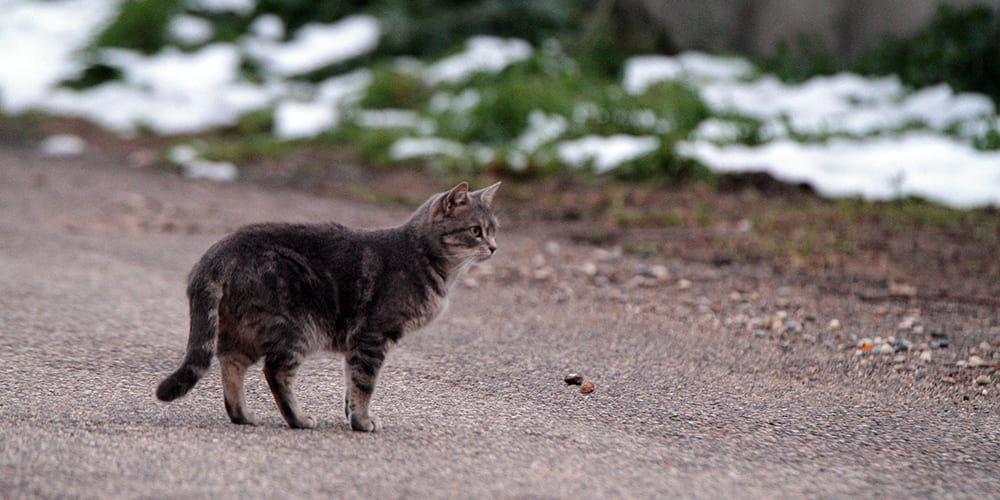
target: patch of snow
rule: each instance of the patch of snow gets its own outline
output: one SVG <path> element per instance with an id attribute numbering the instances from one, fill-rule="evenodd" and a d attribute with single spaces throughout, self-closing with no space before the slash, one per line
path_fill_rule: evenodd
<path id="1" fill-rule="evenodd" d="M 265 14 L 256 18 L 248 27 L 248 32 L 255 37 L 266 40 L 275 41 L 279 41 L 285 37 L 285 28 L 284 23 L 281 18 L 274 14 Z"/>
<path id="2" fill-rule="evenodd" d="M 78 136 L 70 134 L 56 134 L 46 137 L 39 145 L 39 150 L 42 155 L 46 157 L 58 157 L 56 158 L 79 156 L 85 152 L 87 145 L 86 141 Z"/>
<path id="3" fill-rule="evenodd" d="M 943 130 L 955 124 L 971 121 L 995 114 L 995 108 L 991 99 L 985 95 L 968 93 L 955 94 L 949 84 L 940 84 L 935 86 L 924 88 L 910 94 L 900 105 L 900 112 L 902 116 L 908 119 L 921 122 L 936 130 Z"/>
<path id="4" fill-rule="evenodd" d="M 218 182 L 230 182 L 235 181 L 238 177 L 238 170 L 231 162 L 215 162 L 206 160 L 196 159 L 188 163 L 182 165 L 182 175 L 187 178 L 192 179 L 205 179 Z"/>
<path id="5" fill-rule="evenodd" d="M 466 89 L 461 92 L 456 94 L 450 92 L 442 91 L 435 92 L 431 97 L 428 104 L 429 109 L 433 114 L 456 113 L 466 113 L 472 111 L 481 101 L 481 97 L 479 92 L 473 89 Z"/>
<path id="6" fill-rule="evenodd" d="M 282 89 L 279 84 L 260 86 L 238 81 L 239 57 L 235 47 L 229 44 L 212 44 L 188 55 L 172 47 L 150 57 L 132 51 L 112 48 L 101 52 L 101 62 L 122 69 L 125 81 L 114 81 L 82 91 L 60 88 L 53 91 L 38 107 L 50 112 L 83 117 L 110 129 L 129 134 L 138 126 L 145 126 L 160 134 L 175 134 L 196 132 L 212 127 L 234 124 L 242 114 L 265 107 Z"/>
<path id="7" fill-rule="evenodd" d="M 591 163 L 597 173 L 603 173 L 613 169 L 624 163 L 652 153 L 659 147 L 660 143 L 658 137 L 648 136 L 633 136 L 621 134 L 612 136 L 588 136 L 578 139 L 560 142 L 557 146 L 557 155 L 565 164 L 576 167 L 580 167 Z"/>
<path id="8" fill-rule="evenodd" d="M 317 99 L 326 102 L 351 104 L 355 104 L 362 98 L 364 93 L 373 80 L 373 75 L 371 71 L 367 69 L 359 69 L 348 73 L 332 77 L 325 80 L 317 85 Z"/>
<path id="9" fill-rule="evenodd" d="M 740 124 L 729 120 L 714 118 L 709 118 L 702 121 L 692 133 L 692 137 L 696 140 L 701 140 L 719 143 L 732 142 L 738 140 L 742 134 L 742 128 Z"/>
<path id="10" fill-rule="evenodd" d="M 534 50 L 529 42 L 518 39 L 506 39 L 490 36 L 473 36 L 466 41 L 466 47 L 464 51 L 445 58 L 425 69 L 423 78 L 426 83 L 433 86 L 443 83 L 458 84 L 464 82 L 477 72 L 498 73 L 512 64 L 530 58 Z"/>
<path id="11" fill-rule="evenodd" d="M 995 109 L 990 99 L 982 95 L 968 94 L 955 95 L 946 83 L 909 94 L 896 77 L 869 78 L 853 74 L 844 73 L 833 76 L 813 78 L 801 85 L 787 85 L 772 77 L 765 77 L 753 82 L 721 81 L 707 84 L 700 89 L 701 98 L 716 113 L 734 113 L 764 121 L 787 120 L 792 131 L 803 134 L 843 133 L 858 136 L 899 129 L 911 123 L 921 123 L 936 130 L 943 130 L 955 124 L 993 114 Z"/>
<path id="12" fill-rule="evenodd" d="M 481 166 L 486 165 L 494 161 L 497 157 L 496 151 L 494 149 L 487 146 L 478 145 L 473 147 L 472 152 L 472 156 L 476 163 Z"/>
<path id="13" fill-rule="evenodd" d="M 360 69 L 352 72 L 327 79 L 315 86 L 313 99 L 309 100 L 283 100 L 276 105 L 274 117 L 274 132 L 277 137 L 288 140 L 313 137 L 324 131 L 335 127 L 340 121 L 341 108 L 355 105 L 372 80 L 372 73 L 366 69 Z"/>
<path id="14" fill-rule="evenodd" d="M 168 34 L 174 40 L 185 45 L 198 45 L 211 40 L 214 35 L 214 29 L 211 23 L 207 20 L 203 18 L 189 15 L 180 15 L 172 18 L 167 27 Z"/>
<path id="15" fill-rule="evenodd" d="M 249 56 L 259 62 L 267 72 L 280 76 L 290 76 L 302 74 L 347 61 L 371 52 L 377 47 L 380 35 L 380 28 L 377 20 L 371 16 L 358 15 L 345 18 L 333 24 L 308 23 L 298 30 L 292 39 L 286 43 L 279 42 L 269 38 L 253 37 L 244 37 L 243 45 Z"/>
<path id="16" fill-rule="evenodd" d="M 626 92 L 635 95 L 642 94 L 651 86 L 664 81 L 691 80 L 695 81 L 736 80 L 750 76 L 754 70 L 753 66 L 744 59 L 709 55 L 697 52 L 689 52 L 676 56 L 663 56 L 657 55 L 635 56 L 627 59 L 624 64 L 623 73 L 623 86 Z"/>
<path id="17" fill-rule="evenodd" d="M 314 137 L 323 131 L 334 127 L 339 123 L 340 113 L 333 104 L 321 101 L 311 102 L 281 101 L 276 107 L 274 113 L 274 133 L 279 139 L 290 140 Z"/>
<path id="18" fill-rule="evenodd" d="M 524 152 L 529 153 L 533 152 L 543 145 L 557 139 L 565 133 L 568 127 L 566 118 L 560 115 L 556 114 L 549 115 L 539 110 L 532 110 L 527 117 L 528 124 L 526 128 L 514 142 L 515 147 Z"/>
<path id="19" fill-rule="evenodd" d="M 426 66 L 422 61 L 414 57 L 406 56 L 399 56 L 401 57 L 396 57 L 391 60 L 389 66 L 392 71 L 420 78 Z"/>
<path id="20" fill-rule="evenodd" d="M 219 182 L 228 182 L 235 181 L 238 176 L 238 170 L 232 163 L 211 161 L 200 158 L 197 151 L 194 147 L 187 144 L 175 146 L 168 151 L 168 158 L 171 162 L 181 166 L 183 176 L 190 179 L 206 179 Z"/>
<path id="21" fill-rule="evenodd" d="M 173 47 L 168 47 L 153 56 L 146 56 L 136 51 L 121 49 L 107 49 L 101 52 L 100 58 L 104 63 L 121 69 L 124 73 L 125 82 L 138 88 L 146 88 L 156 93 L 164 94 L 189 95 L 205 91 L 232 83 L 237 79 L 240 61 L 239 53 L 232 44 L 218 43 L 204 47 L 193 53 L 185 53 Z"/>
<path id="22" fill-rule="evenodd" d="M 729 145 L 721 146 L 704 140 L 678 144 L 678 153 L 697 159 L 718 172 L 766 171 L 782 181 L 811 184 L 821 195 L 833 197 L 861 196 L 867 199 L 883 200 L 912 195 L 961 208 L 993 204 L 1000 205 L 1000 151 L 982 152 L 956 140 L 926 132 L 863 140 L 833 139 L 819 144 L 802 144 L 783 139 L 759 146 Z"/>
<path id="23" fill-rule="evenodd" d="M 600 107 L 594 103 L 587 101 L 575 103 L 571 116 L 573 122 L 578 125 L 584 125 L 591 120 L 597 119 L 604 113 Z"/>
<path id="24" fill-rule="evenodd" d="M 197 150 L 189 145 L 183 144 L 172 147 L 168 152 L 168 159 L 173 163 L 180 165 L 190 162 L 197 158 L 198 154 Z"/>
<path id="25" fill-rule="evenodd" d="M 427 120 L 423 118 L 415 111 L 407 109 L 379 109 L 375 110 L 360 110 L 355 117 L 355 123 L 360 126 L 370 128 L 415 128 L 432 133 L 434 125 L 432 121 Z"/>
<path id="26" fill-rule="evenodd" d="M 460 143 L 451 140 L 435 137 L 431 137 L 415 138 L 409 137 L 397 140 L 390 148 L 389 153 L 390 158 L 397 160 L 402 160 L 438 156 L 448 156 L 456 158 L 462 158 L 465 154 L 465 147 Z"/>
<path id="27" fill-rule="evenodd" d="M 21 113 L 43 101 L 58 82 L 75 76 L 85 67 L 74 58 L 74 53 L 89 42 L 111 19 L 116 13 L 119 2 L 115 0 L 64 0 L 56 2 L 0 1 L 0 110 L 14 114 Z"/>

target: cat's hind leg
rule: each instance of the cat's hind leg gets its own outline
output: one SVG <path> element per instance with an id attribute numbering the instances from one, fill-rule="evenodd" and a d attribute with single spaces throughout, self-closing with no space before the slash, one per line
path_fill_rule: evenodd
<path id="1" fill-rule="evenodd" d="M 386 356 L 386 341 L 380 337 L 372 336 L 361 336 L 352 341 L 352 346 L 345 354 L 345 377 L 346 381 L 345 410 L 346 415 L 353 429 L 359 431 L 368 432 L 377 431 L 380 427 L 377 421 L 368 411 L 370 400 L 375 387 L 377 376 Z"/>
<path id="2" fill-rule="evenodd" d="M 315 426 L 315 421 L 310 417 L 302 415 L 297 399 L 292 390 L 295 374 L 303 359 L 303 355 L 294 351 L 287 350 L 268 353 L 265 358 L 264 374 L 267 382 L 282 415 L 291 428 L 311 428 Z"/>
<path id="3" fill-rule="evenodd" d="M 242 354 L 234 353 L 232 354 L 220 354 L 219 358 L 222 376 L 225 407 L 228 415 L 233 423 L 244 425 L 256 425 L 256 421 L 247 413 L 244 392 L 244 379 L 247 368 L 253 364 L 253 360 Z"/>

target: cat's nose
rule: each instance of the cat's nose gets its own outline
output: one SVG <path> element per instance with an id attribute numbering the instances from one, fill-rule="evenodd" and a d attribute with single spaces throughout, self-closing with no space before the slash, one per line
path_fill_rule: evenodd
<path id="1" fill-rule="evenodd" d="M 493 255 L 497 249 L 497 247 L 493 244 L 489 244 L 488 247 L 491 256 L 492 255 Z"/>

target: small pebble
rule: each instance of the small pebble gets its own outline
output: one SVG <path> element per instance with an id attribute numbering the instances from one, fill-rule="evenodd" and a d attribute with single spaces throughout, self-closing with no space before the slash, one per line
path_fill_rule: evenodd
<path id="1" fill-rule="evenodd" d="M 913 347 L 913 343 L 905 339 L 898 339 L 893 342 L 893 347 L 897 352 L 902 351 L 910 351 Z"/>
<path id="2" fill-rule="evenodd" d="M 877 353 L 882 354 L 891 354 L 895 352 L 895 351 L 892 345 L 888 343 L 883 343 L 877 348 Z"/>
<path id="3" fill-rule="evenodd" d="M 585 381 L 587 382 L 583 382 L 580 391 L 581 393 L 586 394 L 593 392 L 595 389 L 593 382 L 589 381 Z"/>
<path id="4" fill-rule="evenodd" d="M 655 265 L 651 266 L 639 265 L 637 268 L 637 273 L 643 276 L 660 280 L 664 280 L 670 277 L 669 269 L 662 265 Z"/>
<path id="5" fill-rule="evenodd" d="M 570 373 L 564 378 L 564 382 L 568 385 L 580 385 L 583 381 L 583 376 L 577 373 Z"/>
<path id="6" fill-rule="evenodd" d="M 693 284 L 690 280 L 685 279 L 681 279 L 677 281 L 677 287 L 682 290 L 685 290 L 691 288 Z"/>
<path id="7" fill-rule="evenodd" d="M 535 254 L 532 259 L 532 265 L 535 267 L 540 267 L 545 265 L 546 264 L 546 260 L 544 255 L 540 253 L 539 254 Z"/>
<path id="8" fill-rule="evenodd" d="M 870 351 L 874 348 L 874 344 L 872 340 L 868 338 L 864 338 L 859 342 L 858 346 L 860 350 L 865 352 Z"/>
<path id="9" fill-rule="evenodd" d="M 992 347 L 988 342 L 984 341 L 979 344 L 979 350 L 983 351 L 984 352 L 988 352 L 993 349 L 992 348 Z"/>
<path id="10" fill-rule="evenodd" d="M 916 324 L 918 320 L 917 318 L 912 316 L 907 316 L 898 324 L 897 328 L 901 330 L 905 330 L 912 329 Z"/>
<path id="11" fill-rule="evenodd" d="M 978 385 L 982 386 L 989 385 L 992 381 L 991 377 L 988 375 L 981 375 L 975 379 L 975 384 Z"/>
<path id="12" fill-rule="evenodd" d="M 558 256 L 561 250 L 561 246 L 558 242 L 550 240 L 545 243 L 543 250 L 547 255 L 554 257 Z"/>
<path id="13" fill-rule="evenodd" d="M 949 341 L 945 339 L 940 339 L 942 340 L 936 340 L 931 343 L 931 347 L 936 348 L 947 348 L 949 345 Z"/>
<path id="14" fill-rule="evenodd" d="M 827 330 L 832 330 L 830 331 L 838 330 L 841 328 L 841 324 L 839 320 L 835 318 L 830 320 L 826 326 Z"/>
<path id="15" fill-rule="evenodd" d="M 540 281 L 545 281 L 551 278 L 555 275 L 555 270 L 550 267 L 540 267 L 542 268 L 535 269 L 532 274 L 534 279 Z"/>
<path id="16" fill-rule="evenodd" d="M 927 350 L 925 350 L 919 355 L 918 360 L 922 362 L 930 362 L 932 358 L 931 351 Z"/>
<path id="17" fill-rule="evenodd" d="M 972 355 L 968 360 L 967 365 L 971 367 L 977 367 L 985 365 L 983 358 L 977 355 Z"/>

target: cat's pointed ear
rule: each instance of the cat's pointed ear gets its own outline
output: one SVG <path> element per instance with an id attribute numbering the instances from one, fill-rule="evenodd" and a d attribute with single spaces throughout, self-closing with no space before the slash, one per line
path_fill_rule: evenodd
<path id="1" fill-rule="evenodd" d="M 461 182 L 445 194 L 441 199 L 437 208 L 439 212 L 445 216 L 451 216 L 459 205 L 468 204 L 469 198 L 468 184 L 465 182 Z"/>
<path id="2" fill-rule="evenodd" d="M 472 194 L 480 197 L 484 204 L 491 207 L 492 206 L 492 202 L 496 192 L 500 186 L 502 182 L 498 182 L 492 185 L 474 192 Z"/>

